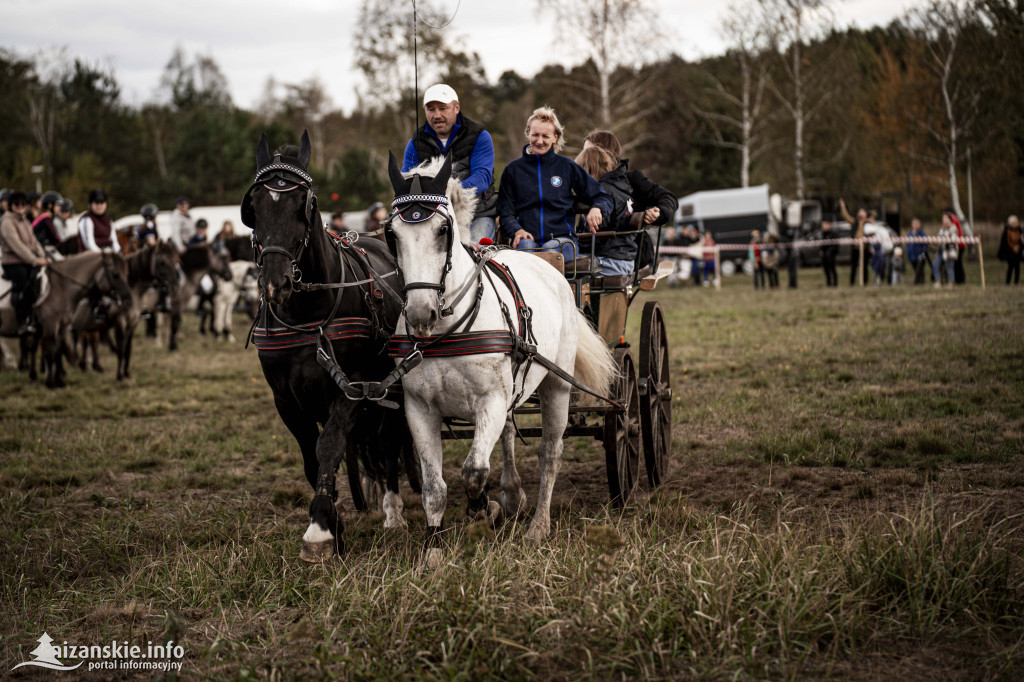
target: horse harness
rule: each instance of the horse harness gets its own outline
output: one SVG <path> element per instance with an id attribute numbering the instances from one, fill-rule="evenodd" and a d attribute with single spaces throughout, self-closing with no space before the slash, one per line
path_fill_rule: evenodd
<path id="1" fill-rule="evenodd" d="M 422 362 L 423 357 L 452 357 L 496 353 L 510 355 L 512 364 L 513 385 L 522 370 L 523 387 L 511 402 L 510 412 L 521 402 L 525 388 L 525 377 L 534 361 L 574 387 L 620 408 L 619 404 L 583 384 L 556 364 L 538 352 L 532 326 L 532 309 L 527 305 L 517 282 L 509 269 L 492 258 L 499 250 L 493 246 L 480 249 L 463 245 L 476 264 L 473 275 L 467 277 L 449 305 L 445 306 L 446 278 L 451 271 L 455 229 L 447 195 L 421 193 L 420 176 L 413 176 L 408 194 L 396 197 L 392 205 L 394 210 L 384 225 L 386 243 L 392 254 L 397 256 L 397 246 L 391 226 L 395 218 L 410 224 L 423 223 L 439 213 L 446 221 L 446 259 L 438 283 L 422 282 L 406 283 L 404 290 L 433 289 L 438 292 L 438 309 L 441 318 L 452 316 L 455 308 L 475 284 L 476 293 L 474 303 L 445 333 L 424 337 L 393 335 L 386 349 L 391 356 L 404 358 L 397 365 L 403 375 Z M 483 281 L 484 275 L 497 296 L 498 292 L 494 279 L 498 279 L 512 294 L 516 317 L 515 321 L 501 297 L 496 296 L 508 329 L 489 331 L 469 331 L 480 310 L 484 290 Z"/>
<path id="2" fill-rule="evenodd" d="M 302 188 L 306 191 L 304 237 L 295 255 L 282 247 L 261 245 L 253 230 L 252 237 L 255 265 L 261 269 L 263 257 L 275 253 L 286 257 L 291 262 L 296 292 L 323 291 L 333 289 L 337 291 L 331 311 L 323 321 L 295 325 L 282 321 L 269 301 L 261 298 L 260 310 L 247 337 L 246 348 L 251 340 L 259 352 L 291 351 L 315 344 L 317 362 L 325 369 L 345 396 L 351 400 L 370 400 L 390 408 L 399 408 L 398 403 L 386 399 L 388 389 L 419 362 L 412 363 L 406 368 L 397 367 L 381 382 L 351 381 L 340 367 L 333 348 L 333 341 L 352 340 L 390 339 L 390 333 L 382 318 L 383 297 L 386 292 L 400 302 L 402 298 L 385 282 L 385 278 L 397 275 L 397 270 L 381 275 L 374 270 L 365 251 L 355 246 L 356 236 L 353 232 L 344 238 L 329 236 L 338 255 L 341 274 L 337 283 L 306 283 L 301 281 L 302 274 L 298 264 L 309 244 L 312 228 L 321 224 L 311 177 L 298 165 L 277 155 L 272 163 L 260 169 L 243 199 L 241 210 L 243 223 L 252 228 L 256 225 L 251 193 L 260 186 L 274 192 L 287 192 Z M 364 300 L 370 317 L 336 317 L 345 288 L 369 285 L 364 292 Z M 362 269 L 366 277 L 353 281 L 345 281 L 350 259 Z"/>

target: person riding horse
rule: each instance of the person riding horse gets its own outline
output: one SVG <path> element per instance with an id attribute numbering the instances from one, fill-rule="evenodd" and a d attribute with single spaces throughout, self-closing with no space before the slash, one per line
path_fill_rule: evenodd
<path id="1" fill-rule="evenodd" d="M 11 297 L 18 324 L 18 336 L 27 336 L 37 331 L 31 321 L 33 308 L 39 293 L 36 287 L 38 268 L 48 265 L 52 261 L 46 255 L 42 246 L 36 238 L 26 217 L 29 205 L 27 195 L 20 191 L 13 191 L 8 197 L 9 210 L 0 218 L 0 262 L 4 278 L 12 282 Z"/>

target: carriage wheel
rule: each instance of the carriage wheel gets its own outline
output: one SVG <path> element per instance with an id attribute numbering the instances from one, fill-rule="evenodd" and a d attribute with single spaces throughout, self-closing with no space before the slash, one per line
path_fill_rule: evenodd
<path id="1" fill-rule="evenodd" d="M 672 433 L 672 422 L 671 415 L 672 397 L 669 348 L 663 314 L 659 302 L 651 301 L 644 305 L 640 333 L 639 372 L 643 386 L 640 404 L 641 426 L 645 464 L 650 485 L 654 487 L 663 482 L 669 473 Z"/>
<path id="2" fill-rule="evenodd" d="M 635 488 L 639 472 L 639 461 L 641 449 L 640 420 L 640 399 L 635 367 L 628 349 L 621 348 L 614 350 L 614 359 L 619 372 L 612 388 L 612 394 L 624 409 L 605 414 L 604 441 L 609 488 L 612 504 L 617 507 L 623 506 Z"/>

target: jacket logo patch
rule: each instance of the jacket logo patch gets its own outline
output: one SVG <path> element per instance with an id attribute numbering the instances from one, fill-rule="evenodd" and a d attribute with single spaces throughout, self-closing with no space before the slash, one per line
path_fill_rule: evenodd
<path id="1" fill-rule="evenodd" d="M 556 175 L 551 177 L 550 181 L 551 185 L 555 187 L 559 187 L 562 185 L 563 181 L 561 177 Z"/>

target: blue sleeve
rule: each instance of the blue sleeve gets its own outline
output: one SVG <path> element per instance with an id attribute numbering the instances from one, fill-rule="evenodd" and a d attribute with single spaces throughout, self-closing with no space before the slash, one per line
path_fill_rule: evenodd
<path id="1" fill-rule="evenodd" d="M 512 175 L 509 171 L 510 166 L 506 166 L 502 173 L 496 209 L 499 217 L 501 230 L 511 239 L 521 226 L 516 216 L 516 189 Z"/>
<path id="2" fill-rule="evenodd" d="M 463 187 L 475 189 L 477 195 L 484 193 L 491 184 L 493 177 L 494 159 L 493 140 L 485 129 L 478 136 L 469 158 L 469 174 L 461 183 Z"/>
<path id="3" fill-rule="evenodd" d="M 405 150 L 401 172 L 407 172 L 417 165 L 419 164 L 418 155 L 412 138 L 410 139 Z"/>

